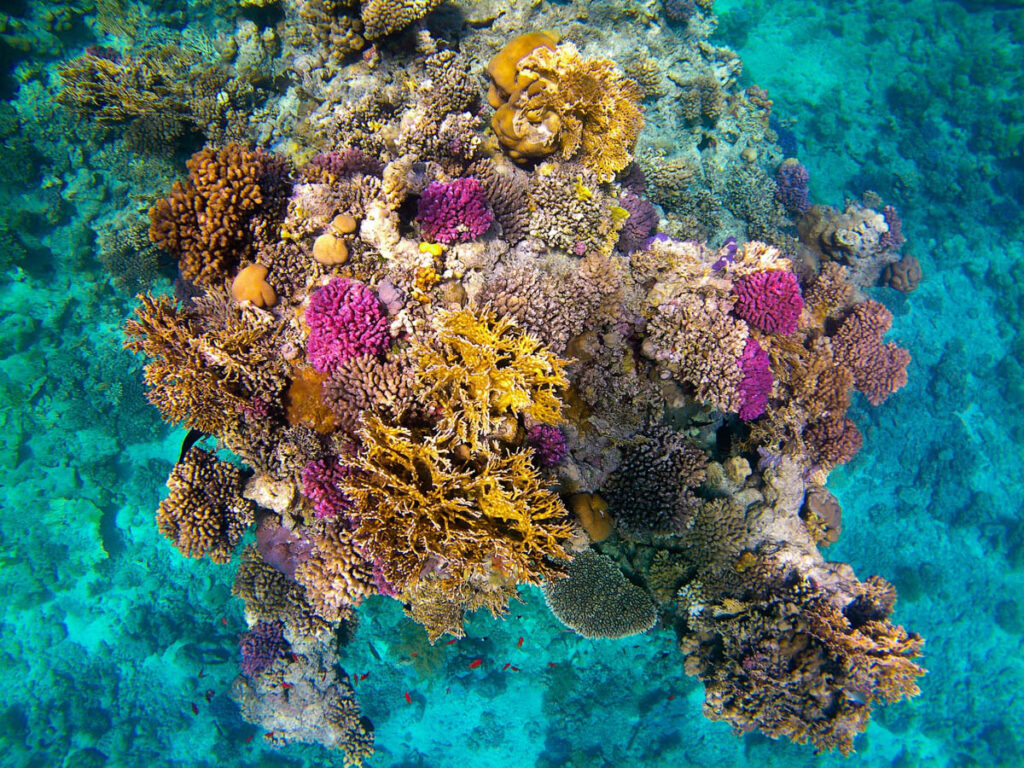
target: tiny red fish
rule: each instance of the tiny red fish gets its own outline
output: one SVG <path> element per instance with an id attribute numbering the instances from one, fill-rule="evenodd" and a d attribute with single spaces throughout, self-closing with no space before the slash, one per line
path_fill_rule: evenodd
<path id="1" fill-rule="evenodd" d="M 205 692 L 204 697 L 207 703 L 209 703 L 214 695 L 214 691 L 211 689 L 209 689 Z"/>
<path id="2" fill-rule="evenodd" d="M 360 681 L 366 680 L 368 678 L 369 674 L 370 673 L 363 673 L 359 678 Z"/>
<path id="3" fill-rule="evenodd" d="M 405 691 L 404 696 L 404 697 L 407 703 L 410 704 L 412 703 L 412 699 L 410 693 Z"/>
<path id="4" fill-rule="evenodd" d="M 672 701 L 676 698 L 675 695 L 672 695 L 668 697 L 668 701 Z"/>
<path id="5" fill-rule="evenodd" d="M 516 672 L 520 672 L 520 670 L 519 668 L 515 666 L 511 666 L 510 669 L 511 671 Z"/>
<path id="6" fill-rule="evenodd" d="M 482 658 L 477 658 L 471 662 L 468 666 L 469 669 L 476 669 L 483 664 Z"/>
<path id="7" fill-rule="evenodd" d="M 506 663 L 502 669 L 502 671 L 509 669 L 511 665 L 510 663 Z"/>
<path id="8" fill-rule="evenodd" d="M 221 618 L 221 622 L 223 626 L 227 626 L 228 624 L 227 619 L 223 617 Z"/>
<path id="9" fill-rule="evenodd" d="M 415 658 L 419 655 L 418 654 L 417 652 L 413 652 L 409 655 L 411 655 L 411 658 Z"/>
<path id="10" fill-rule="evenodd" d="M 451 645 L 457 642 L 457 638 L 454 638 L 446 642 L 446 645 Z"/>
<path id="11" fill-rule="evenodd" d="M 202 679 L 205 675 L 205 667 L 201 667 L 200 671 L 197 677 L 198 679 Z"/>
<path id="12" fill-rule="evenodd" d="M 244 743 L 248 744 L 252 741 L 254 734 L 251 734 L 246 738 Z"/>
<path id="13" fill-rule="evenodd" d="M 199 710 L 196 704 L 194 702 L 191 704 L 191 708 L 193 715 L 197 715 L 199 714 Z"/>
<path id="14" fill-rule="evenodd" d="M 553 662 L 548 662 L 548 667 L 557 667 L 557 664 Z"/>
<path id="15" fill-rule="evenodd" d="M 267 731 L 264 735 L 265 738 L 271 738 L 274 736 L 274 732 L 272 731 L 268 732 Z"/>
<path id="16" fill-rule="evenodd" d="M 518 640 L 516 647 L 521 648 L 523 644 L 524 640 L 524 637 L 519 637 Z"/>
<path id="17" fill-rule="evenodd" d="M 288 683 L 283 681 L 281 685 L 282 689 L 287 690 L 293 688 L 293 684 Z"/>

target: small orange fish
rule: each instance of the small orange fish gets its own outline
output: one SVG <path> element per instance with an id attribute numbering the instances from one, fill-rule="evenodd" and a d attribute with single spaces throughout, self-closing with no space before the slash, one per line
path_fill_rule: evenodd
<path id="1" fill-rule="evenodd" d="M 548 667 L 557 667 L 557 664 L 553 662 L 548 662 Z"/>
<path id="2" fill-rule="evenodd" d="M 227 626 L 228 624 L 227 619 L 223 617 L 221 618 L 221 622 L 223 626 Z"/>
<path id="3" fill-rule="evenodd" d="M 519 637 L 518 640 L 516 647 L 521 648 L 523 644 L 524 640 L 524 637 Z"/>
<path id="4" fill-rule="evenodd" d="M 282 689 L 287 690 L 293 688 L 293 684 L 288 683 L 283 681 L 281 685 Z"/>
<path id="5" fill-rule="evenodd" d="M 506 663 L 502 669 L 502 671 L 509 669 L 511 665 L 510 663 Z"/>
<path id="6" fill-rule="evenodd" d="M 405 691 L 404 696 L 404 697 L 407 703 L 410 704 L 412 703 L 412 699 L 410 693 Z"/>
<path id="7" fill-rule="evenodd" d="M 469 669 L 475 669 L 481 666 L 483 662 L 481 658 L 477 658 L 471 662 L 468 666 Z"/>
<path id="8" fill-rule="evenodd" d="M 457 642 L 457 638 L 453 638 L 445 643 L 447 645 L 451 645 Z"/>
<path id="9" fill-rule="evenodd" d="M 511 666 L 510 669 L 511 671 L 516 672 L 520 672 L 520 670 L 519 668 L 515 666 Z"/>
<path id="10" fill-rule="evenodd" d="M 199 714 L 199 710 L 196 704 L 194 702 L 191 704 L 191 708 L 193 715 L 197 715 Z"/>
<path id="11" fill-rule="evenodd" d="M 252 741 L 254 734 L 251 734 L 246 738 L 244 743 L 248 744 Z"/>
<path id="12" fill-rule="evenodd" d="M 369 673 L 363 673 L 359 678 L 360 681 L 363 681 L 367 679 L 369 675 Z"/>

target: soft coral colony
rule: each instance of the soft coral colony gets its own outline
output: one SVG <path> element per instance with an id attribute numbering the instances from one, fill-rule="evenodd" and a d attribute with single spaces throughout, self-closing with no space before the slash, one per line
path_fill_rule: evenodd
<path id="1" fill-rule="evenodd" d="M 188 163 L 188 176 L 152 207 L 150 235 L 180 265 L 181 300 L 146 295 L 127 327 L 127 346 L 145 355 L 149 399 L 169 421 L 212 435 L 238 462 L 192 446 L 174 468 L 158 513 L 159 530 L 186 556 L 227 562 L 251 525 L 256 541 L 243 549 L 235 587 L 251 627 L 234 691 L 244 713 L 276 744 L 314 740 L 343 750 L 348 764 L 372 753 L 373 736 L 330 642 L 371 595 L 396 598 L 432 638 L 462 635 L 465 613 L 484 607 L 500 618 L 521 584 L 542 586 L 554 616 L 587 638 L 623 637 L 659 625 L 677 633 L 684 670 L 704 682 L 708 717 L 847 754 L 875 705 L 915 695 L 921 639 L 889 621 L 896 592 L 878 576 L 860 582 L 846 564 L 826 562 L 818 550 L 838 537 L 841 509 L 825 483 L 831 470 L 856 455 L 862 436 L 846 413 L 854 389 L 877 406 L 906 382 L 907 352 L 884 340 L 892 316 L 862 289 L 898 258 L 898 244 L 879 242 L 885 218 L 854 202 L 844 211 L 793 204 L 763 172 L 773 225 L 760 208 L 733 231 L 759 239 L 689 237 L 656 231 L 670 182 L 644 179 L 636 147 L 644 120 L 644 80 L 549 33 L 526 33 L 488 51 L 486 100 L 470 53 L 439 44 L 421 28 L 413 55 L 374 50 L 371 82 L 398 83 L 343 103 L 312 103 L 287 157 L 233 143 L 205 147 Z M 762 92 L 728 92 L 707 69 L 694 79 L 692 121 L 705 131 L 728 108 L 740 123 L 765 125 L 771 104 Z M 378 36 L 393 33 L 437 3 L 420 3 L 406 20 L 375 21 Z M 786 210 L 803 217 L 808 235 L 798 244 Z M 807 181 L 789 167 L 786 184 Z"/>

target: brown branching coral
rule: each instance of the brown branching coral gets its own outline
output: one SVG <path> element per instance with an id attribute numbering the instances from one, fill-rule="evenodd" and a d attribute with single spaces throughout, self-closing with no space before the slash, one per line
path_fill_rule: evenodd
<path id="1" fill-rule="evenodd" d="M 361 15 L 367 40 L 375 40 L 400 31 L 427 14 L 440 4 L 440 0 L 366 0 L 361 6 Z"/>
<path id="2" fill-rule="evenodd" d="M 252 395 L 273 396 L 276 392 L 273 357 L 262 342 L 272 331 L 268 320 L 232 318 L 221 328 L 209 328 L 195 311 L 178 309 L 173 299 L 143 295 L 134 320 L 125 323 L 126 348 L 145 354 L 150 360 L 145 367 L 147 398 L 171 421 L 212 434 L 219 434 L 238 419 Z"/>
<path id="3" fill-rule="evenodd" d="M 583 170 L 559 164 L 545 163 L 529 185 L 528 198 L 531 215 L 529 225 L 530 234 L 550 246 L 578 256 L 591 252 L 610 254 L 619 238 L 619 233 L 629 213 L 617 205 L 617 201 L 600 190 L 596 175 Z"/>
<path id="4" fill-rule="evenodd" d="M 887 621 L 893 602 L 892 588 L 879 578 L 856 584 L 857 597 L 843 607 L 804 576 L 766 564 L 755 589 L 737 598 L 705 592 L 699 587 L 686 587 L 679 594 L 688 625 L 679 645 L 687 657 L 686 670 L 706 683 L 705 714 L 712 719 L 726 720 L 739 730 L 759 729 L 773 738 L 785 736 L 798 743 L 812 742 L 817 749 L 838 749 L 845 755 L 853 751 L 853 737 L 866 728 L 874 702 L 890 703 L 919 694 L 916 679 L 925 671 L 912 660 L 921 653 L 922 640 Z"/>
<path id="5" fill-rule="evenodd" d="M 370 409 L 399 421 L 422 420 L 423 416 L 422 402 L 416 391 L 414 369 L 406 354 L 397 351 L 384 360 L 372 355 L 357 356 L 341 362 L 324 383 L 322 395 L 325 405 L 335 414 L 339 427 L 352 434 L 356 431 L 361 414 Z"/>
<path id="6" fill-rule="evenodd" d="M 441 311 L 436 314 L 432 338 L 415 342 L 410 353 L 417 364 L 422 398 L 440 405 L 438 434 L 453 436 L 477 452 L 485 440 L 505 430 L 521 415 L 540 423 L 557 424 L 562 406 L 560 395 L 568 385 L 563 368 L 564 362 L 533 337 L 521 331 L 512 320 L 489 313 L 465 309 L 456 311 Z"/>
<path id="7" fill-rule="evenodd" d="M 632 161 L 632 151 L 644 123 L 642 109 L 639 105 L 644 95 L 638 83 L 621 74 L 612 61 L 600 59 L 584 60 L 574 45 L 566 43 L 554 47 L 539 45 L 516 63 L 515 81 L 510 88 L 500 88 L 507 92 L 507 99 L 498 108 L 492 121 L 492 128 L 511 157 L 517 161 L 548 156 L 558 151 L 563 159 L 577 158 L 602 181 L 610 181 Z"/>
<path id="8" fill-rule="evenodd" d="M 891 394 L 905 385 L 908 381 L 906 368 L 910 361 L 910 353 L 891 342 L 883 344 L 882 338 L 891 327 L 892 315 L 880 302 L 868 300 L 855 305 L 846 316 L 835 335 L 831 339 L 834 358 L 837 364 L 846 367 L 851 371 L 856 388 L 864 394 L 872 405 L 878 405 Z"/>
<path id="9" fill-rule="evenodd" d="M 333 622 L 350 618 L 353 607 L 359 605 L 365 597 L 377 593 L 373 580 L 372 564 L 361 555 L 351 533 L 336 525 L 326 524 L 321 534 L 313 538 L 313 548 L 308 558 L 295 569 L 295 581 L 305 589 L 306 599 L 318 614 Z"/>
<path id="10" fill-rule="evenodd" d="M 177 259 L 183 278 L 205 286 L 214 286 L 226 279 L 239 262 L 250 255 L 251 245 L 247 225 L 253 214 L 264 201 L 259 182 L 264 171 L 261 153 L 248 151 L 235 143 L 220 150 L 203 149 L 188 160 L 189 176 L 188 181 L 175 183 L 171 196 L 158 201 L 150 211 L 152 240 Z"/>
<path id="11" fill-rule="evenodd" d="M 463 582 L 453 579 L 444 579 L 431 575 L 410 584 L 401 594 L 401 598 L 406 605 L 406 615 L 424 627 L 432 644 L 445 633 L 459 638 L 465 636 L 463 621 L 465 614 L 486 607 L 494 618 L 499 618 L 507 613 L 507 606 L 510 599 L 520 599 L 515 584 L 502 581 L 500 570 L 484 584 Z"/>
<path id="12" fill-rule="evenodd" d="M 253 521 L 255 508 L 252 502 L 241 497 L 242 473 L 235 467 L 194 446 L 173 469 L 167 483 L 170 493 L 160 504 L 157 514 L 157 523 L 161 534 L 168 538 L 184 556 L 199 558 L 207 556 L 216 563 L 230 562 L 232 552 L 246 529 Z"/>
<path id="13" fill-rule="evenodd" d="M 566 578 L 544 584 L 544 590 L 547 606 L 562 623 L 583 637 L 613 639 L 643 633 L 656 623 L 657 613 L 653 602 L 643 589 L 629 582 L 610 558 L 588 549 L 580 553 L 570 562 Z"/>
<path id="14" fill-rule="evenodd" d="M 496 559 L 512 583 L 537 583 L 559 572 L 554 562 L 564 557 L 561 544 L 569 537 L 571 529 L 561 500 L 547 488 L 531 462 L 531 451 L 485 452 L 463 461 L 462 441 L 451 434 L 420 434 L 382 421 L 375 413 L 365 416 L 359 435 L 364 449 L 351 463 L 353 472 L 343 483 L 342 492 L 353 501 L 353 513 L 361 522 L 355 535 L 367 555 L 380 563 L 385 579 L 399 591 L 433 570 L 455 580 L 486 579 L 494 572 Z"/>

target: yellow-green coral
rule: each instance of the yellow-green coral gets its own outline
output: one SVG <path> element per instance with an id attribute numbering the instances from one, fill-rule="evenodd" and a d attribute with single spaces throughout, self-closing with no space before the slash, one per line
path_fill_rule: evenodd
<path id="1" fill-rule="evenodd" d="M 367 0 L 360 9 L 367 39 L 374 40 L 392 34 L 405 28 L 428 13 L 440 4 L 440 0 Z"/>
<path id="2" fill-rule="evenodd" d="M 603 181 L 609 181 L 632 161 L 632 151 L 644 123 L 640 102 L 644 96 L 640 86 L 620 72 L 613 61 L 604 59 L 583 60 L 574 44 L 564 43 L 556 47 L 540 46 L 518 62 L 515 85 L 506 102 L 495 113 L 492 126 L 501 142 L 516 160 L 547 156 L 559 151 L 564 159 L 576 157 Z"/>
<path id="3" fill-rule="evenodd" d="M 380 563 L 385 578 L 399 592 L 429 573 L 443 574 L 444 579 L 488 581 L 498 568 L 513 583 L 537 583 L 560 570 L 552 561 L 565 557 L 561 546 L 572 530 L 560 498 L 549 490 L 531 462 L 531 450 L 507 452 L 489 451 L 467 457 L 459 450 L 461 443 L 452 434 L 440 435 L 385 423 L 375 414 L 367 414 L 359 434 L 363 449 L 350 463 L 352 474 L 343 481 L 341 491 L 354 502 L 353 516 L 361 521 L 355 535 L 367 556 Z"/>
<path id="4" fill-rule="evenodd" d="M 486 312 L 464 309 L 456 311 L 443 311 L 436 314 L 433 338 L 415 341 L 412 354 L 419 366 L 418 377 L 423 387 L 423 399 L 441 406 L 439 433 L 453 435 L 477 451 L 487 438 L 508 429 L 507 421 L 524 414 L 536 422 L 554 424 L 559 422 L 562 404 L 560 395 L 568 385 L 563 361 L 532 336 L 525 333 L 511 319 Z"/>

